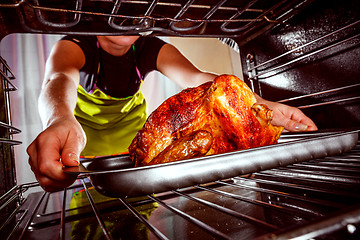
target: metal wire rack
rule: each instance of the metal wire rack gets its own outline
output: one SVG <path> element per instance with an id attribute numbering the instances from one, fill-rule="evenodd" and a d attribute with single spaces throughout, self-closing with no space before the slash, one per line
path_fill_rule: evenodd
<path id="1" fill-rule="evenodd" d="M 262 0 L 242 1 L 221 0 L 203 1 L 190 0 L 184 1 L 166 1 L 154 0 L 150 1 L 114 0 L 84 0 L 64 1 L 28 0 L 19 0 L 0 3 L 0 14 L 13 19 L 14 25 L 6 31 L 13 32 L 37 32 L 76 33 L 89 34 L 94 33 L 94 26 L 105 34 L 114 33 L 133 34 L 139 33 L 148 34 L 152 33 L 175 36 L 192 35 L 212 36 L 216 37 L 227 36 L 238 36 L 248 31 L 260 28 L 268 29 L 284 22 L 313 1 L 309 0 L 275 1 L 270 2 Z M 20 25 L 14 24 L 19 21 Z"/>
<path id="2" fill-rule="evenodd" d="M 41 191 L 29 194 L 26 200 L 22 196 L 28 189 L 38 187 L 37 182 L 15 187 L 0 198 L 1 210 L 16 200 L 18 206 L 0 229 L 2 232 L 12 227 L 7 239 L 41 239 L 45 236 L 54 239 L 68 239 L 75 236 L 77 231 L 82 235 L 87 226 L 96 231 L 100 239 L 115 239 L 119 237 L 119 232 L 125 232 L 124 227 L 144 234 L 139 239 L 172 239 L 275 239 L 333 237 L 340 232 L 342 237 L 346 234 L 347 239 L 355 239 L 360 236 L 359 228 L 360 224 L 360 141 L 353 150 L 342 155 L 322 158 L 256 173 L 183 189 L 179 189 L 168 192 L 145 196 L 137 199 L 109 198 L 99 195 L 85 178 L 64 191 L 50 194 Z M 125 221 L 132 223 L 124 226 L 119 223 Z M 129 230 L 127 234 L 135 234 Z"/>
<path id="3" fill-rule="evenodd" d="M 11 70 L 4 59 L 0 57 L 0 79 L 2 80 L 4 92 L 4 96 L 5 98 L 9 98 L 8 94 L 10 91 L 14 91 L 18 89 L 17 88 L 12 81 L 16 79 L 15 75 Z M 3 122 L 0 121 L 0 128 L 6 130 L 9 135 L 21 133 L 21 130 L 15 127 L 14 127 L 7 123 Z M 6 143 L 12 145 L 16 145 L 21 144 L 21 142 L 10 138 L 0 138 L 0 142 L 2 143 Z M 8 115 L 7 117 L 6 115 L 7 122 L 11 122 L 10 115 Z M 10 110 L 10 106 L 6 105 L 5 108 Z M 6 101 L 7 103 L 10 101 Z"/>
<path id="4" fill-rule="evenodd" d="M 12 82 L 15 78 L 15 76 L 3 58 L 0 57 L 0 123 L 0 154 L 1 158 L 0 167 L 0 181 L 4 187 L 0 188 L 0 194 L 3 194 L 16 184 L 15 181 L 15 165 L 13 159 L 12 146 L 15 145 L 21 144 L 21 141 L 13 140 L 13 134 L 17 134 L 21 132 L 20 130 L 16 128 L 11 125 L 10 105 L 9 98 L 10 98 L 9 93 L 17 89 L 13 82 Z M 1 220 L 7 217 L 5 213 L 5 215 L 1 214 L 0 217 Z"/>

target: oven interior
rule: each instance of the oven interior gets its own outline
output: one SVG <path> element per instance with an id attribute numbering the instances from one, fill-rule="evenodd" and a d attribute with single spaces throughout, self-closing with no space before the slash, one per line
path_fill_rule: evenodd
<path id="1" fill-rule="evenodd" d="M 17 77 L 1 57 L 1 130 L 0 147 L 1 164 L 0 168 L 1 188 L 0 209 L 1 223 L 0 232 L 9 239 L 228 239 L 360 239 L 360 143 L 348 152 L 257 172 L 232 178 L 137 198 L 110 198 L 97 193 L 87 178 L 79 178 L 75 184 L 62 192 L 44 193 L 36 183 L 16 185 L 14 167 L 13 146 L 22 143 L 12 139 L 12 135 L 22 131 L 11 125 L 9 94 L 17 89 L 11 81 Z M 358 128 L 360 124 L 360 106 L 359 102 L 360 50 L 359 46 L 360 4 L 356 1 L 327 1 L 321 0 L 267 1 L 263 0 L 241 1 L 236 0 L 184 1 L 76 0 L 70 1 L 50 0 L 5 0 L 0 3 L 0 30 L 1 38 L 12 33 L 83 34 L 125 35 L 138 34 L 153 36 L 201 37 L 215 37 L 239 51 L 245 82 L 257 93 L 267 99 L 298 107 L 311 117 L 322 130 L 350 128 Z M 24 197 L 27 191 L 36 190 Z"/>

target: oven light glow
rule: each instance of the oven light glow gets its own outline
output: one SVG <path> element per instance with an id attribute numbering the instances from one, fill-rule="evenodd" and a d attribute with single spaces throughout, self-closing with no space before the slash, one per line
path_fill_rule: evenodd
<path id="1" fill-rule="evenodd" d="M 266 83 L 275 87 L 278 87 L 288 89 L 293 85 L 293 81 L 292 83 L 291 78 L 287 78 L 286 75 L 275 75 L 277 76 L 270 78 L 272 79 L 265 82 L 268 82 Z"/>
<path id="2" fill-rule="evenodd" d="M 358 229 L 355 228 L 357 227 L 351 224 L 347 224 L 347 229 L 350 234 L 356 233 L 354 232 Z"/>

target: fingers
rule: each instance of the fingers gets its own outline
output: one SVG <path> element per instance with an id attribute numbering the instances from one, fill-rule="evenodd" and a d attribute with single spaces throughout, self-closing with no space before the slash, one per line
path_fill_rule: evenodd
<path id="1" fill-rule="evenodd" d="M 309 126 L 303 123 L 292 120 L 288 120 L 284 126 L 285 129 L 289 131 L 308 131 Z"/>
<path id="2" fill-rule="evenodd" d="M 291 131 L 313 131 L 318 130 L 318 129 L 314 122 L 303 113 L 300 109 L 296 108 L 292 108 L 292 112 L 290 116 L 290 120 L 287 124 L 288 130 Z"/>
<path id="3" fill-rule="evenodd" d="M 313 131 L 317 130 L 317 128 L 314 122 L 303 113 L 300 109 L 281 104 L 277 104 L 276 106 L 277 107 L 273 109 L 273 119 L 272 123 L 275 125 L 284 127 L 286 131 L 290 131 L 294 132 L 301 131 Z"/>
<path id="4" fill-rule="evenodd" d="M 318 130 L 318 129 L 315 123 L 309 118 L 304 115 L 305 117 L 302 122 L 308 126 L 307 131 L 314 131 Z"/>
<path id="5" fill-rule="evenodd" d="M 50 192 L 57 191 L 62 189 L 72 184 L 75 180 L 77 176 L 69 176 L 62 171 L 62 165 L 59 154 L 54 154 L 54 151 L 50 150 L 57 146 L 50 142 L 44 141 L 42 137 L 38 137 L 34 142 L 30 144 L 27 150 L 29 157 L 29 162 L 31 169 L 34 173 L 36 178 L 43 189 Z"/>
<path id="6" fill-rule="evenodd" d="M 76 176 L 64 173 L 62 169 L 64 165 L 69 166 L 75 166 L 79 164 L 79 156 L 85 142 L 82 131 L 65 131 L 62 127 L 60 132 L 59 129 L 50 128 L 42 132 L 28 147 L 27 152 L 29 156 L 29 163 L 39 183 L 45 191 L 57 191 L 69 186 L 75 181 Z M 80 134 L 76 133 L 80 132 Z"/>

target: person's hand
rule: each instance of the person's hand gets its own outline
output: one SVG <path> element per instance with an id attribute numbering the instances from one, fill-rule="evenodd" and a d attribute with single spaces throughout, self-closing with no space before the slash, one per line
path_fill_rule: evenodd
<path id="1" fill-rule="evenodd" d="M 273 111 L 273 118 L 271 122 L 274 125 L 279 126 L 283 126 L 285 129 L 285 131 L 314 131 L 318 129 L 314 122 L 303 113 L 300 109 L 279 103 L 265 100 L 256 95 L 257 103 L 264 104 Z"/>
<path id="2" fill-rule="evenodd" d="M 62 170 L 63 166 L 75 166 L 79 165 L 79 156 L 86 143 L 86 136 L 80 125 L 76 120 L 74 116 L 69 118 L 61 118 L 51 123 L 51 125 L 38 135 L 35 140 L 31 143 L 27 149 L 27 152 L 29 156 L 29 163 L 40 185 L 45 191 L 54 192 L 65 188 L 71 185 L 76 179 L 76 175 L 65 174 Z"/>

